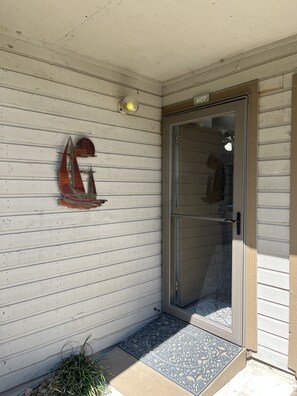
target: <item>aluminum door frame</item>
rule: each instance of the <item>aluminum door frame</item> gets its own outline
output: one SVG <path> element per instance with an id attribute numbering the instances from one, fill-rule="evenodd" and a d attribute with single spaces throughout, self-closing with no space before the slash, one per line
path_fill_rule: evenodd
<path id="1" fill-rule="evenodd" d="M 244 277 L 245 273 L 245 249 L 244 245 L 245 223 L 245 194 L 244 194 L 246 179 L 246 123 L 247 99 L 246 97 L 219 104 L 213 104 L 209 106 L 188 111 L 173 115 L 169 115 L 163 118 L 163 306 L 164 312 L 170 314 L 220 337 L 240 345 L 244 345 L 244 335 L 243 333 L 245 312 L 244 311 L 245 281 Z M 230 329 L 220 324 L 209 320 L 197 315 L 193 315 L 172 304 L 175 297 L 175 272 L 173 256 L 172 223 L 171 217 L 172 213 L 172 148 L 173 144 L 172 133 L 172 127 L 178 125 L 196 121 L 202 118 L 214 117 L 230 113 L 235 112 L 235 131 L 236 141 L 234 169 L 238 169 L 239 155 L 239 146 L 241 149 L 241 166 L 240 164 L 241 182 L 239 186 L 238 180 L 234 188 L 239 193 L 233 195 L 235 198 L 233 202 L 233 214 L 240 210 L 241 214 L 241 239 L 236 238 L 236 225 L 234 225 L 233 230 L 232 260 L 232 326 Z M 234 261 L 239 261 L 241 264 L 234 265 Z"/>

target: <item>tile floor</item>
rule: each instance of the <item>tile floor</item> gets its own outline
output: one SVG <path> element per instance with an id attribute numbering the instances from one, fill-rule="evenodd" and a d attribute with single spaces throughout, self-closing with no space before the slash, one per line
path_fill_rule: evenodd
<path id="1" fill-rule="evenodd" d="M 184 309 L 192 314 L 195 313 L 202 316 L 229 327 L 233 326 L 232 325 L 232 312 L 231 308 L 230 303 L 216 300 L 215 298 L 205 297 L 191 304 Z"/>

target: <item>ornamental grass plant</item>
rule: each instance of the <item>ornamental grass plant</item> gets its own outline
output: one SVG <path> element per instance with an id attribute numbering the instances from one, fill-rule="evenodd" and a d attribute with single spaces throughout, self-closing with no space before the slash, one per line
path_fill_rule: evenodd
<path id="1" fill-rule="evenodd" d="M 74 354 L 63 360 L 59 366 L 55 371 L 52 380 L 49 394 L 52 396 L 98 396 L 105 395 L 108 388 L 106 383 L 103 368 L 92 356 L 86 356 L 86 349 L 88 345 L 88 337 L 80 349 L 79 354 Z"/>

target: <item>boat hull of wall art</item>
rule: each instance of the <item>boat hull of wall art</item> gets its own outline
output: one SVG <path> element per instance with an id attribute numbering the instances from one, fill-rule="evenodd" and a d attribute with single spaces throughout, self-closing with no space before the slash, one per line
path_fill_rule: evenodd
<path id="1" fill-rule="evenodd" d="M 77 160 L 78 157 L 95 157 L 95 149 L 93 144 L 89 138 L 80 138 L 74 147 L 71 136 L 67 143 L 62 156 L 58 177 L 61 196 L 58 202 L 61 205 L 72 208 L 83 209 L 89 209 L 98 207 L 105 203 L 106 199 L 97 199 L 97 195 L 92 168 L 91 168 L 86 172 L 88 176 L 88 187 L 86 192 L 81 174 L 82 172 L 79 168 Z"/>

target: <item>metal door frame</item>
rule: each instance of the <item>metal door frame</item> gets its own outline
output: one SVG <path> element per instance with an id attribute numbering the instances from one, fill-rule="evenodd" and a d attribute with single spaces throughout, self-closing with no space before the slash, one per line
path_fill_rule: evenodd
<path id="1" fill-rule="evenodd" d="M 232 330 L 218 323 L 212 322 L 200 316 L 193 315 L 171 304 L 173 298 L 175 279 L 175 274 L 173 270 L 172 249 L 171 214 L 172 185 L 171 181 L 172 169 L 172 135 L 171 130 L 174 125 L 178 125 L 199 119 L 234 112 L 237 124 L 242 126 L 242 133 L 238 134 L 237 139 L 241 138 L 242 140 L 239 144 L 242 148 L 242 174 L 243 182 L 240 187 L 245 189 L 246 183 L 245 167 L 246 157 L 245 159 L 246 115 L 247 101 L 245 97 L 223 103 L 213 104 L 196 109 L 165 117 L 163 120 L 163 145 L 164 149 L 163 164 L 163 212 L 164 226 L 163 249 L 164 269 L 163 274 L 164 278 L 163 289 L 163 305 L 164 311 L 170 314 L 195 325 L 221 337 L 240 345 L 244 345 L 244 336 L 243 332 L 245 315 L 244 308 L 245 285 L 244 276 L 245 258 L 244 237 L 245 233 L 244 224 L 242 227 L 242 253 L 240 259 L 241 265 L 235 267 L 232 263 Z M 242 218 L 247 217 L 244 209 L 246 205 L 242 200 Z M 244 193 L 240 191 L 240 196 L 244 197 Z M 241 280 L 235 283 L 236 278 Z M 235 256 L 233 262 L 236 260 Z"/>

